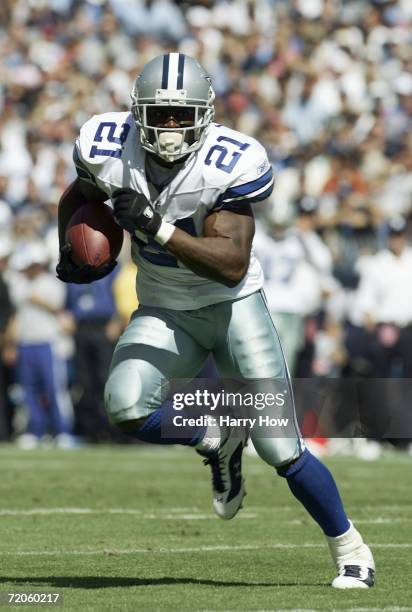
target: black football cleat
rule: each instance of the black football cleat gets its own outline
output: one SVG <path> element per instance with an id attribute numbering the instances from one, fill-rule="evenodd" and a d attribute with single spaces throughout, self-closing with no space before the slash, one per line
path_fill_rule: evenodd
<path id="1" fill-rule="evenodd" d="M 341 574 L 333 580 L 332 585 L 335 588 L 343 589 L 352 588 L 362 588 L 364 589 L 373 587 L 375 582 L 375 572 L 372 568 L 359 565 L 344 565 Z"/>
<path id="2" fill-rule="evenodd" d="M 242 501 L 245 495 L 244 481 L 241 470 L 243 449 L 246 443 L 248 435 L 247 431 L 241 432 L 240 428 L 236 428 L 231 433 L 219 449 L 209 453 L 197 451 L 200 455 L 204 457 L 204 464 L 210 466 L 212 475 L 213 501 L 213 507 L 216 513 L 220 518 L 228 520 L 233 518 L 242 506 Z"/>

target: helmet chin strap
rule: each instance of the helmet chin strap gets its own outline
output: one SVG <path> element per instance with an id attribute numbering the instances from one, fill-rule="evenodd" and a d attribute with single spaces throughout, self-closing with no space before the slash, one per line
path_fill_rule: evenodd
<path id="1" fill-rule="evenodd" d="M 167 158 L 171 161 L 174 161 L 174 159 L 177 154 L 181 155 L 188 148 L 188 144 L 184 140 L 184 134 L 177 132 L 161 132 L 158 137 L 159 151 L 163 156 Z"/>

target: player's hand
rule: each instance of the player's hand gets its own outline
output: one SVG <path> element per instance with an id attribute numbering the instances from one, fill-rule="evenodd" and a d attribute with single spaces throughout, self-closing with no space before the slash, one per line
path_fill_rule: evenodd
<path id="1" fill-rule="evenodd" d="M 60 248 L 60 258 L 56 268 L 57 278 L 67 283 L 86 284 L 102 278 L 108 275 L 115 267 L 118 264 L 115 260 L 102 265 L 98 269 L 86 264 L 82 266 L 77 266 L 71 259 L 71 244 L 67 244 Z"/>
<path id="2" fill-rule="evenodd" d="M 146 197 L 129 188 L 124 188 L 115 191 L 112 196 L 114 215 L 117 221 L 122 228 L 132 233 L 137 229 L 145 233 L 150 236 L 156 235 L 162 223 L 162 219 L 159 213 L 155 211 L 153 207 Z"/>

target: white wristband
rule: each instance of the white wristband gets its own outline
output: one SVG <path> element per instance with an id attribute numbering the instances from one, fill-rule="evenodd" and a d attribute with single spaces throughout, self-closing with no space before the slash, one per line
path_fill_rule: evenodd
<path id="1" fill-rule="evenodd" d="M 161 225 L 158 231 L 154 237 L 154 240 L 161 244 L 162 246 L 168 242 L 175 230 L 175 226 L 167 222 L 162 221 Z"/>

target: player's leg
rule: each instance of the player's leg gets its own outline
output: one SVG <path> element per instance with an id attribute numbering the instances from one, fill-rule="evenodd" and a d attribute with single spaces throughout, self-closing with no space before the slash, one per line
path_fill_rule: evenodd
<path id="1" fill-rule="evenodd" d="M 176 378 L 191 378 L 196 375 L 203 364 L 209 352 L 178 324 L 173 313 L 164 309 L 154 309 L 141 307 L 134 314 L 129 324 L 119 340 L 115 349 L 105 390 L 105 403 L 110 420 L 124 431 L 145 442 L 161 444 L 181 444 L 208 448 L 214 445 L 213 433 L 209 428 L 188 426 L 179 428 L 179 436 L 166 436 L 162 432 L 162 424 L 169 420 L 172 413 L 171 402 L 162 402 L 162 391 L 170 380 Z M 181 417 L 187 416 L 184 410 L 178 412 Z"/>
<path id="2" fill-rule="evenodd" d="M 304 331 L 304 320 L 303 316 L 295 313 L 277 312 L 271 311 L 271 317 L 277 330 L 279 335 L 282 339 L 282 347 L 289 370 L 289 371 L 293 377 L 296 369 L 297 359 L 299 352 L 303 347 Z"/>
<path id="3" fill-rule="evenodd" d="M 226 444 L 227 431 L 214 424 L 203 427 L 179 427 L 179 437 L 162 435 L 162 423 L 170 422 L 170 417 L 174 412 L 170 402 L 162 402 L 161 385 L 174 378 L 193 378 L 200 370 L 210 352 L 214 342 L 216 324 L 213 312 L 214 306 L 191 311 L 172 311 L 165 309 L 140 308 L 134 315 L 127 329 L 120 339 L 115 350 L 105 393 L 105 399 L 110 419 L 125 431 L 144 441 L 162 444 L 182 444 L 194 446 L 206 463 L 215 465 L 214 458 L 222 446 L 225 455 L 230 445 Z M 223 489 L 228 481 L 226 471 L 214 470 L 214 506 L 220 517 L 231 518 L 238 510 L 238 498 L 234 486 L 230 487 L 231 499 L 227 500 Z M 193 417 L 193 413 L 179 410 L 179 417 Z M 232 470 L 236 468 L 232 452 Z M 221 503 L 222 494 L 229 503 Z"/>
<path id="4" fill-rule="evenodd" d="M 285 375 L 284 362 L 274 350 L 270 337 L 273 332 L 273 325 L 266 311 L 262 309 L 260 295 L 253 296 L 233 302 L 224 302 L 215 306 L 215 316 L 219 329 L 218 337 L 213 353 L 221 377 L 240 379 L 280 379 L 280 388 L 284 391 L 285 382 L 289 384 Z M 211 464 L 213 479 L 216 480 L 216 473 L 222 472 L 222 479 L 226 484 L 226 497 L 220 496 L 221 502 L 216 504 L 216 493 L 214 485 L 214 506 L 218 515 L 224 518 L 233 518 L 241 505 L 245 493 L 244 482 L 241 472 L 242 453 L 248 436 L 247 428 L 235 427 Z M 302 445 L 294 419 L 291 422 L 292 434 L 288 437 L 281 429 L 275 446 L 265 430 L 265 436 L 257 436 L 254 443 L 259 454 L 272 465 L 281 463 L 291 457 L 297 458 L 302 451 Z M 232 491 L 237 492 L 234 499 Z M 255 384 L 253 391 L 257 391 Z"/>
<path id="5" fill-rule="evenodd" d="M 347 518 L 336 484 L 329 470 L 303 446 L 295 416 L 292 391 L 286 365 L 278 337 L 264 300 L 261 294 L 254 294 L 241 300 L 221 305 L 221 318 L 228 320 L 226 342 L 222 340 L 213 353 L 222 376 L 258 379 L 274 379 L 278 388 L 288 391 L 284 395 L 285 402 L 273 415 L 277 417 L 286 417 L 293 426 L 284 431 L 277 429 L 268 434 L 266 426 L 252 429 L 252 439 L 256 449 L 261 458 L 276 469 L 279 475 L 285 477 L 292 492 L 319 525 L 327 538 L 333 558 L 338 568 L 339 576 L 334 581 L 333 586 L 344 588 L 357 587 L 366 588 L 373 584 L 374 563 L 370 550 L 363 542 L 360 535 Z"/>

